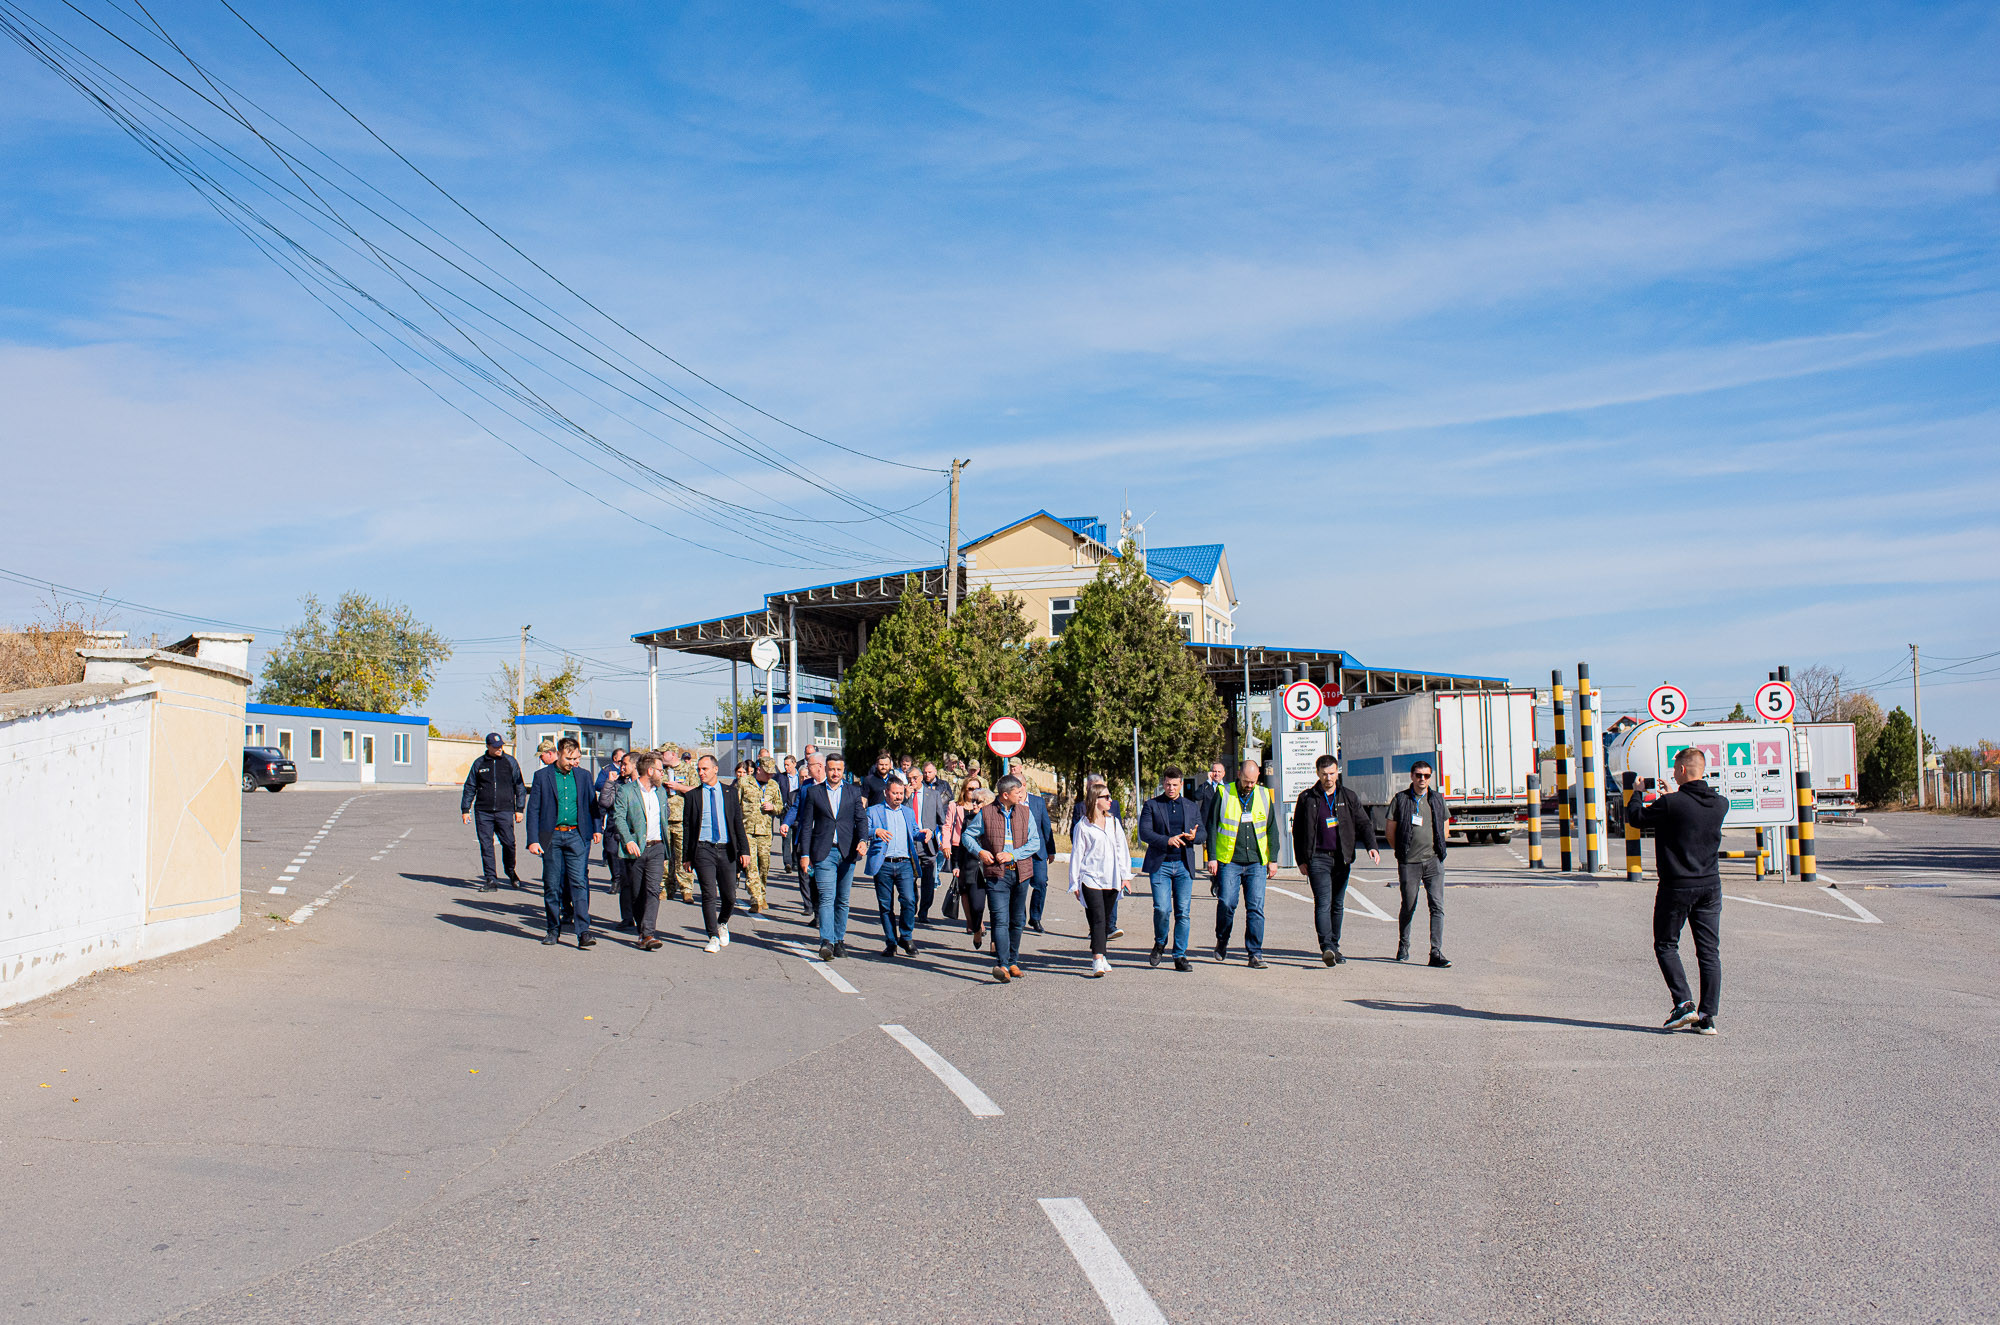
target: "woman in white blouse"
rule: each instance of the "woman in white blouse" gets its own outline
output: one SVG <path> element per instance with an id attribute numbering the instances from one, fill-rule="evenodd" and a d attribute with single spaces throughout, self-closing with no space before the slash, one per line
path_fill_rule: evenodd
<path id="1" fill-rule="evenodd" d="M 1100 785 L 1090 787 L 1090 800 L 1083 817 L 1077 821 L 1073 836 L 1070 868 L 1071 892 L 1081 900 L 1087 912 L 1092 955 L 1092 978 L 1101 977 L 1111 970 L 1106 955 L 1111 909 L 1120 889 L 1131 876 L 1130 850 L 1121 821 L 1111 813 L 1112 795 L 1107 787 Z"/>

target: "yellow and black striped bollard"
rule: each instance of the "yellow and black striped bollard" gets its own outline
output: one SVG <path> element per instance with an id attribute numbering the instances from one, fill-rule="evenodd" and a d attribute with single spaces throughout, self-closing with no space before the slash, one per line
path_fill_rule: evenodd
<path id="1" fill-rule="evenodd" d="M 1815 883 L 1817 878 L 1815 837 L 1816 815 L 1815 794 L 1810 784 L 1810 772 L 1801 771 L 1796 774 L 1798 801 L 1799 865 L 1801 882 Z"/>
<path id="2" fill-rule="evenodd" d="M 1555 761 L 1559 828 L 1559 865 L 1562 872 L 1570 872 L 1573 868 L 1573 811 L 1569 775 L 1569 754 L 1567 742 L 1567 695 L 1560 670 L 1552 670 L 1552 688 L 1555 744 L 1553 753 Z"/>
<path id="3" fill-rule="evenodd" d="M 1596 730 L 1592 703 L 1593 694 L 1590 681 L 1588 664 L 1580 662 L 1577 667 L 1578 683 L 1578 729 L 1581 759 L 1584 852 L 1585 870 L 1594 876 L 1602 866 L 1600 827 L 1596 800 L 1597 786 Z"/>
<path id="4" fill-rule="evenodd" d="M 1540 781 L 1539 774 L 1532 773 L 1527 776 L 1528 799 L 1528 868 L 1533 869 L 1544 869 L 1542 845 Z"/>
<path id="5" fill-rule="evenodd" d="M 1641 832 L 1632 814 L 1632 808 L 1636 800 L 1643 794 L 1638 788 L 1636 775 L 1628 770 L 1623 775 L 1623 820 L 1626 862 L 1626 878 L 1628 882 L 1640 882 L 1642 878 Z"/>

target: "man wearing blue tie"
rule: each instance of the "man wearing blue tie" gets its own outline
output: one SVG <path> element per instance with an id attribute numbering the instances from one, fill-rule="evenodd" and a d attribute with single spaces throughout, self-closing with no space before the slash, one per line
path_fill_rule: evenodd
<path id="1" fill-rule="evenodd" d="M 713 756 L 703 755 L 697 767 L 699 781 L 683 797 L 683 845 L 688 864 L 693 868 L 700 886 L 704 921 L 709 938 L 703 950 L 714 954 L 730 943 L 728 923 L 735 911 L 737 869 L 750 867 L 749 846 L 736 789 L 719 784 L 717 764 Z"/>

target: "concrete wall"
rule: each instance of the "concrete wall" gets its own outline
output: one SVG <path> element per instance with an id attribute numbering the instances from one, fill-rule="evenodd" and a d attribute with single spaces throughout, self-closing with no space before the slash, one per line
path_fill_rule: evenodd
<path id="1" fill-rule="evenodd" d="M 428 739 L 428 782 L 433 785 L 462 785 L 473 762 L 485 752 L 484 739 L 466 739 L 447 737 L 434 737 Z"/>
<path id="2" fill-rule="evenodd" d="M 0 972 L 0 1007 L 36 998 L 105 967 L 181 950 L 230 931 L 240 920 L 241 733 L 249 675 L 242 668 L 201 655 L 203 650 L 233 658 L 240 638 L 195 636 L 170 651 L 89 649 L 83 684 L 0 696 Z"/>

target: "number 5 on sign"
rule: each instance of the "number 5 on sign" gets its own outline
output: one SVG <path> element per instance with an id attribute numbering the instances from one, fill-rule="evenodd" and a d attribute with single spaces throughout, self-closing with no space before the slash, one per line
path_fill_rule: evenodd
<path id="1" fill-rule="evenodd" d="M 1320 687 L 1308 681 L 1299 681 L 1286 686 L 1282 696 L 1283 708 L 1294 721 L 1309 722 L 1318 717 L 1322 710 L 1324 700 Z"/>
<path id="2" fill-rule="evenodd" d="M 1649 697 L 1648 706 L 1649 713 L 1654 719 L 1663 723 L 1676 723 L 1686 716 L 1688 708 L 1688 699 L 1681 689 L 1672 685 L 1662 685 L 1654 690 Z"/>
<path id="3" fill-rule="evenodd" d="M 1771 681 L 1760 687 L 1756 693 L 1755 704 L 1759 716 L 1767 721 L 1782 722 L 1792 717 L 1796 702 L 1795 692 L 1788 683 L 1781 681 Z"/>

